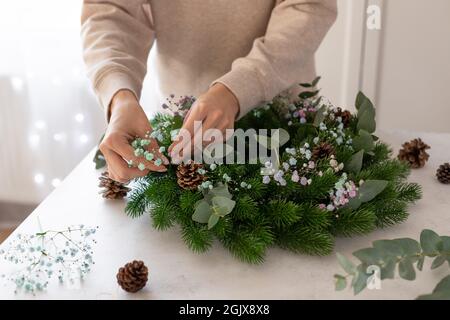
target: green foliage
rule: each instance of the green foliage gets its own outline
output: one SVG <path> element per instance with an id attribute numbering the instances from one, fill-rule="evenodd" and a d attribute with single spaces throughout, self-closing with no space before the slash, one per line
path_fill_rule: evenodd
<path id="1" fill-rule="evenodd" d="M 205 163 L 205 175 L 213 189 L 185 190 L 177 186 L 176 165 L 169 165 L 166 173 L 152 173 L 135 181 L 126 206 L 126 213 L 132 217 L 137 217 L 145 213 L 150 213 L 155 228 L 161 231 L 180 224 L 183 241 L 195 252 L 203 252 L 210 248 L 214 239 L 218 239 L 235 257 L 250 263 L 262 263 L 268 246 L 277 245 L 293 252 L 316 255 L 326 255 L 332 252 L 335 236 L 351 236 L 369 233 L 377 227 L 386 227 L 403 221 L 408 217 L 407 205 L 419 199 L 421 195 L 420 185 L 405 182 L 410 170 L 405 164 L 390 158 L 391 152 L 389 146 L 379 141 L 373 134 L 375 130 L 375 109 L 369 99 L 360 92 L 355 103 L 358 111 L 347 126 L 329 114 L 335 112 L 318 95 L 317 85 L 320 77 L 311 82 L 300 85 L 308 90 L 299 95 L 299 101 L 291 102 L 283 96 L 279 96 L 244 116 L 236 124 L 236 128 L 249 129 L 285 129 L 291 138 L 280 150 L 280 164 L 290 167 L 285 173 L 283 186 L 272 178 L 264 183 L 261 171 L 265 163 L 216 165 L 214 169 Z M 300 175 L 309 176 L 303 183 L 293 178 L 293 164 L 288 164 L 292 155 L 286 148 L 299 150 L 308 144 L 312 150 L 319 142 L 331 144 L 335 152 L 334 158 L 328 157 L 304 160 L 302 167 L 296 167 Z M 170 144 L 173 131 L 181 127 L 183 119 L 179 116 L 158 115 L 150 121 L 159 138 L 159 144 L 167 149 Z M 333 203 L 336 190 L 343 187 L 347 180 L 356 189 L 349 204 Z M 362 290 L 368 276 L 361 267 L 355 267 L 353 285 L 356 293 Z M 412 277 L 410 261 L 404 261 L 401 265 L 401 273 L 405 278 Z M 289 112 L 302 108 L 305 115 L 302 123 Z M 345 287 L 348 279 L 337 275 L 336 281 L 339 288 Z M 339 167 L 331 166 L 332 161 L 346 165 Z M 434 262 L 435 268 L 443 263 L 441 258 Z M 386 269 L 385 276 L 390 276 L 391 269 Z M 310 160 L 314 160 L 312 169 L 308 167 Z M 326 204 L 338 206 L 330 209 Z M 342 139 L 338 143 L 337 132 Z M 418 267 L 423 263 L 418 259 Z"/>
<path id="2" fill-rule="evenodd" d="M 290 226 L 300 220 L 300 213 L 299 206 L 293 202 L 284 200 L 271 200 L 268 204 L 264 214 L 268 217 L 275 227 L 284 228 Z"/>
<path id="3" fill-rule="evenodd" d="M 212 233 L 208 230 L 206 226 L 200 225 L 194 222 L 190 222 L 183 225 L 181 229 L 182 238 L 188 247 L 193 251 L 198 253 L 207 251 L 211 247 L 213 239 Z"/>
<path id="4" fill-rule="evenodd" d="M 371 247 L 361 249 L 352 253 L 360 262 L 357 266 L 350 260 L 341 254 L 337 253 L 338 262 L 347 274 L 345 275 L 335 274 L 335 286 L 336 290 L 343 290 L 347 285 L 347 278 L 352 277 L 351 285 L 356 295 L 366 287 L 368 278 L 379 276 L 379 280 L 392 279 L 395 277 L 395 271 L 397 268 L 399 277 L 405 280 L 412 281 L 416 279 L 416 271 L 422 271 L 425 258 L 432 258 L 431 270 L 442 266 L 446 261 L 450 267 L 450 237 L 446 236 L 439 236 L 436 232 L 426 229 L 420 233 L 420 242 L 410 238 L 402 238 L 390 240 L 378 240 L 373 242 Z M 420 296 L 418 299 L 450 299 L 450 276 L 447 276 L 437 285 L 432 294 Z M 370 270 L 374 266 L 378 267 L 379 274 L 372 274 Z"/>
<path id="5" fill-rule="evenodd" d="M 152 218 L 154 228 L 158 230 L 165 230 L 173 226 L 174 220 L 175 215 L 178 209 L 175 205 L 169 203 L 163 202 L 155 202 L 150 207 L 150 214 Z"/>
<path id="6" fill-rule="evenodd" d="M 416 299 L 421 300 L 450 300 L 450 275 L 448 275 L 439 282 L 431 294 L 423 295 L 420 296 Z"/>
<path id="7" fill-rule="evenodd" d="M 128 197 L 128 201 L 126 206 L 125 211 L 130 217 L 135 218 L 140 216 L 145 213 L 147 208 L 150 204 L 151 198 L 147 197 L 147 192 L 146 194 L 147 186 L 145 183 L 138 183 L 132 190 Z"/>
<path id="8" fill-rule="evenodd" d="M 328 232 L 315 230 L 298 223 L 298 224 L 287 228 L 283 231 L 277 233 L 277 244 L 281 247 L 297 253 L 301 253 L 315 255 L 326 255 L 331 253 L 334 244 L 332 236 Z"/>
<path id="9" fill-rule="evenodd" d="M 340 209 L 337 214 L 339 216 L 334 220 L 333 227 L 333 234 L 341 236 L 349 237 L 357 235 L 366 234 L 372 231 L 376 228 L 376 222 L 377 218 L 375 213 L 368 208 L 361 207 L 356 210 L 353 210 L 349 208 Z"/>

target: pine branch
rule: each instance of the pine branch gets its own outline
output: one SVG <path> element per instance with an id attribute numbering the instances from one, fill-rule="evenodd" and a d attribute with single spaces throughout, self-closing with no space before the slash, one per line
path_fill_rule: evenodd
<path id="1" fill-rule="evenodd" d="M 348 208 L 338 210 L 337 217 L 334 218 L 333 229 L 333 234 L 340 236 L 349 237 L 356 235 L 360 235 L 368 233 L 374 230 L 376 226 L 375 224 L 377 219 L 375 213 L 367 208 L 360 208 L 355 211 Z"/>
<path id="2" fill-rule="evenodd" d="M 400 201 L 408 202 L 409 203 L 413 203 L 421 198 L 422 194 L 422 189 L 420 185 L 413 183 L 401 183 L 396 186 L 397 199 Z"/>
<path id="3" fill-rule="evenodd" d="M 386 160 L 388 161 L 380 162 L 376 163 L 368 167 L 365 167 L 360 173 L 355 180 L 366 180 L 370 179 L 377 180 L 375 179 L 383 180 L 387 180 L 391 181 L 404 179 L 408 176 L 410 169 L 406 164 L 401 162 L 397 160 Z"/>
<path id="4" fill-rule="evenodd" d="M 226 238 L 220 240 L 223 244 L 232 254 L 232 255 L 245 262 L 255 264 L 263 263 L 266 249 L 268 245 L 267 242 L 270 237 L 270 230 L 266 227 L 262 227 L 252 230 L 244 226 L 239 226 Z"/>
<path id="5" fill-rule="evenodd" d="M 169 203 L 163 202 L 153 202 L 150 208 L 150 214 L 152 218 L 153 223 L 153 227 L 158 230 L 165 230 L 173 226 L 174 222 L 174 218 L 178 209 L 176 206 Z"/>
<path id="6" fill-rule="evenodd" d="M 192 221 L 189 223 L 183 224 L 181 230 L 182 238 L 188 247 L 193 251 L 199 253 L 207 251 L 211 247 L 213 239 L 212 233 L 208 230 L 206 226 L 202 226 Z"/>
<path id="7" fill-rule="evenodd" d="M 407 204 L 404 202 L 396 200 L 386 201 L 383 198 L 375 202 L 367 204 L 367 207 L 374 211 L 377 217 L 376 226 L 381 228 L 397 224 L 406 220 L 409 215 L 407 211 Z"/>
<path id="8" fill-rule="evenodd" d="M 301 217 L 301 224 L 315 230 L 326 230 L 329 228 L 332 221 L 331 218 L 331 213 L 325 210 L 320 209 L 319 207 L 314 205 L 310 203 L 304 203 L 299 206 L 299 213 Z"/>
<path id="9" fill-rule="evenodd" d="M 203 198 L 201 192 L 195 191 L 185 190 L 181 192 L 181 194 L 179 200 L 180 209 L 182 210 L 184 214 L 188 215 L 192 215 L 194 211 L 194 207 L 195 203 Z"/>
<path id="10" fill-rule="evenodd" d="M 147 197 L 146 191 L 148 186 L 144 183 L 138 183 L 129 194 L 128 202 L 127 203 L 125 209 L 126 214 L 132 218 L 136 218 L 144 214 L 149 204 L 151 198 Z"/>
<path id="11" fill-rule="evenodd" d="M 284 200 L 271 200 L 268 204 L 264 211 L 266 215 L 270 220 L 273 225 L 279 228 L 284 228 L 294 224 L 295 223 L 300 220 L 301 216 L 300 215 L 300 211 L 301 207 L 293 202 Z"/>
<path id="12" fill-rule="evenodd" d="M 242 196 L 237 197 L 236 202 L 235 208 L 231 214 L 233 217 L 239 220 L 247 220 L 252 219 L 255 215 L 259 214 L 258 205 L 255 200 L 254 200 L 248 195 L 244 195 Z"/>
<path id="13" fill-rule="evenodd" d="M 313 255 L 326 255 L 331 253 L 333 248 L 334 243 L 331 234 L 326 232 L 313 230 L 300 224 L 298 224 L 289 228 L 283 229 L 281 233 L 277 233 L 277 242 L 279 246 L 297 253 L 303 253 Z"/>

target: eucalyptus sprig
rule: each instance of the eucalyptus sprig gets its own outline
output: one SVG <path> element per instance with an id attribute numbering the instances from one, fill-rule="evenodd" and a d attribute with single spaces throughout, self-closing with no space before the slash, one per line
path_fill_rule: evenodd
<path id="1" fill-rule="evenodd" d="M 198 201 L 195 205 L 195 210 L 192 216 L 193 220 L 200 223 L 208 223 L 208 229 L 213 228 L 218 222 L 220 218 L 222 218 L 232 212 L 235 206 L 235 201 L 231 199 L 232 197 L 231 193 L 228 190 L 228 186 L 225 184 L 220 184 L 220 183 L 212 189 L 205 192 L 204 198 Z"/>
<path id="2" fill-rule="evenodd" d="M 421 272 L 426 258 L 433 259 L 430 269 L 435 269 L 447 262 L 450 268 L 450 236 L 439 236 L 436 232 L 426 229 L 421 232 L 420 238 L 420 242 L 410 238 L 402 238 L 390 240 L 378 240 L 373 242 L 371 247 L 358 250 L 352 253 L 361 263 L 355 264 L 345 256 L 337 253 L 337 258 L 339 263 L 346 273 L 345 275 L 335 274 L 335 286 L 336 290 L 344 290 L 347 286 L 347 280 L 351 278 L 350 286 L 353 288 L 354 294 L 357 294 L 366 288 L 369 278 L 375 276 L 379 276 L 381 280 L 394 278 L 396 269 L 401 278 L 406 280 L 413 281 L 416 277 L 416 269 Z M 432 294 L 418 297 L 425 299 L 450 299 L 450 275 L 441 281 L 435 289 Z M 374 273 L 373 265 L 379 268 L 379 275 Z"/>

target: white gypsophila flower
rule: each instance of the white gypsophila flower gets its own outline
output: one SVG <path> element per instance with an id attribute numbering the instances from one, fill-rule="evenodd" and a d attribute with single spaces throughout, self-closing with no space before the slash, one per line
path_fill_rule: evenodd
<path id="1" fill-rule="evenodd" d="M 30 234 L 18 234 L 6 244 L 6 249 L 0 251 L 0 257 L 7 261 L 17 265 L 17 271 L 7 275 L 2 275 L 2 278 L 15 284 L 17 293 L 20 290 L 34 294 L 39 291 L 45 290 L 51 282 L 57 279 L 60 283 L 80 281 L 89 273 L 93 264 L 93 245 L 97 243 L 93 237 L 99 227 L 89 227 L 82 225 L 75 225 L 62 230 L 52 230 Z"/>

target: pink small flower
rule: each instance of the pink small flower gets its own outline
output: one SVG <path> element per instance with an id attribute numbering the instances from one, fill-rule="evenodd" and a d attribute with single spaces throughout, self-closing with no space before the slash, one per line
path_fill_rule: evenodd
<path id="1" fill-rule="evenodd" d="M 326 205 L 322 203 L 323 204 L 319 204 L 319 208 L 321 209 L 325 209 L 326 207 Z"/>
<path id="2" fill-rule="evenodd" d="M 308 183 L 308 179 L 306 177 L 302 177 L 300 180 L 300 184 L 304 186 L 306 186 Z"/>
<path id="3" fill-rule="evenodd" d="M 301 179 L 300 178 L 297 171 L 295 170 L 292 175 L 291 179 L 293 182 L 297 182 Z"/>
<path id="4" fill-rule="evenodd" d="M 350 190 L 349 193 L 350 198 L 352 198 L 356 197 L 356 191 L 354 190 Z"/>

